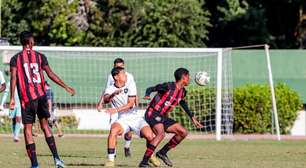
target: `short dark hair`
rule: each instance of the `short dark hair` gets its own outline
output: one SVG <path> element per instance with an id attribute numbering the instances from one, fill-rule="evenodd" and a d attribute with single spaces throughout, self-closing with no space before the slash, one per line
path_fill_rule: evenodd
<path id="1" fill-rule="evenodd" d="M 111 74 L 113 78 L 117 75 L 123 70 L 125 69 L 121 67 L 114 67 L 111 72 Z"/>
<path id="2" fill-rule="evenodd" d="M 29 44 L 30 40 L 30 38 L 33 38 L 33 34 L 31 32 L 27 31 L 24 31 L 20 33 L 20 43 L 24 46 L 28 44 Z"/>
<path id="3" fill-rule="evenodd" d="M 189 71 L 187 69 L 183 68 L 180 68 L 176 69 L 176 71 L 174 73 L 175 80 L 177 81 L 181 80 L 183 75 L 188 75 L 189 73 Z"/>
<path id="4" fill-rule="evenodd" d="M 124 60 L 121 58 L 116 58 L 114 61 L 114 65 L 116 65 L 118 63 L 123 63 L 124 65 Z"/>

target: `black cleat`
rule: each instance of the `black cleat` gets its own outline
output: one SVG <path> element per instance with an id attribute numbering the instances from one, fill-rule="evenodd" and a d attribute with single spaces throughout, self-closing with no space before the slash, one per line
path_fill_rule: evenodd
<path id="1" fill-rule="evenodd" d="M 138 167 L 141 168 L 149 168 L 151 166 L 147 163 L 145 163 L 141 162 Z"/>
<path id="2" fill-rule="evenodd" d="M 172 167 L 173 165 L 173 164 L 170 160 L 166 154 L 161 154 L 159 151 L 158 153 L 157 151 L 156 156 L 164 162 L 167 166 Z"/>
<path id="3" fill-rule="evenodd" d="M 130 148 L 124 148 L 124 151 L 125 157 L 131 157 L 131 155 Z"/>

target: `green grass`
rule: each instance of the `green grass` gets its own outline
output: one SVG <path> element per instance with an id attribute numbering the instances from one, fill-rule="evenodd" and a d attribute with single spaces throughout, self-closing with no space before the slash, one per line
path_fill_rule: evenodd
<path id="1" fill-rule="evenodd" d="M 284 141 L 280 142 L 274 141 L 222 141 L 220 142 L 204 140 L 186 140 L 174 150 L 169 153 L 169 157 L 173 160 L 175 167 L 186 168 L 190 167 L 197 168 L 247 168 L 270 168 L 274 167 L 281 168 L 301 168 L 306 166 L 306 142 L 302 141 Z M 102 167 L 106 160 L 106 138 L 57 138 L 57 146 L 62 157 L 68 167 L 82 168 L 89 167 Z M 26 154 L 23 141 L 17 144 L 13 143 L 11 139 L 1 137 L 0 142 L 0 167 L 13 167 L 11 168 L 26 167 L 30 164 Z M 120 139 L 116 163 L 118 167 L 137 167 L 145 149 L 145 145 L 144 140 L 139 139 L 135 139 L 132 143 L 132 158 L 124 158 L 123 153 L 122 141 Z M 49 167 L 53 167 L 53 161 L 47 146 L 42 138 L 36 139 L 38 159 L 42 168 Z"/>

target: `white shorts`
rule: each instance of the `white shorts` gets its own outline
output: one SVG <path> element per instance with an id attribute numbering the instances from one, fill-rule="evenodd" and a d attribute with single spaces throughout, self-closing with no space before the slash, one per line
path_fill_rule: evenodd
<path id="1" fill-rule="evenodd" d="M 140 132 L 143 127 L 148 126 L 149 126 L 145 120 L 141 117 L 137 115 L 128 115 L 130 116 L 125 116 L 121 118 L 120 118 L 115 122 L 120 124 L 124 131 L 123 135 L 124 134 L 128 132 L 131 131 L 135 132 L 138 136 L 140 136 Z"/>

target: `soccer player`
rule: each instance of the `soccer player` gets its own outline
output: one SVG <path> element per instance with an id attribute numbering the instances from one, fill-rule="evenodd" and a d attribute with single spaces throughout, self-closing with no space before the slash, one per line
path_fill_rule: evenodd
<path id="1" fill-rule="evenodd" d="M 16 88 L 14 93 L 15 95 L 15 105 L 14 110 L 9 110 L 9 118 L 12 119 L 12 128 L 13 138 L 14 142 L 19 142 L 19 138 L 20 130 L 22 125 L 21 124 L 21 108 L 18 93 Z M 10 82 L 8 82 L 8 84 L 6 88 L 3 96 L 2 99 L 0 107 L 0 110 L 4 110 L 4 105 L 9 94 Z M 5 75 L 8 76 L 9 76 L 9 70 L 5 70 Z"/>
<path id="2" fill-rule="evenodd" d="M 1 94 L 4 90 L 5 92 L 6 86 L 6 84 L 2 71 L 0 71 L 0 92 Z"/>
<path id="3" fill-rule="evenodd" d="M 49 122 L 49 126 L 52 128 L 54 125 L 56 128 L 58 133 L 58 137 L 62 137 L 63 136 L 63 132 L 62 132 L 60 124 L 58 123 L 58 119 L 55 114 L 55 107 L 54 98 L 54 94 L 51 88 L 51 87 L 47 81 L 46 82 L 46 91 L 47 99 L 50 115 Z"/>
<path id="4" fill-rule="evenodd" d="M 111 103 L 112 107 L 106 110 L 110 114 L 118 113 L 118 120 L 111 125 L 111 129 L 108 138 L 108 160 L 105 165 L 107 167 L 114 167 L 115 165 L 114 161 L 115 155 L 115 151 L 117 136 L 124 134 L 130 131 L 134 131 L 138 135 L 145 138 L 149 143 L 153 138 L 153 133 L 150 127 L 142 117 L 137 114 L 136 103 L 136 94 L 137 96 L 136 84 L 134 83 L 127 85 L 127 77 L 126 73 L 122 67 L 116 67 L 112 69 L 111 73 L 115 81 L 115 83 L 110 86 L 106 88 L 103 99 L 105 103 Z"/>
<path id="5" fill-rule="evenodd" d="M 125 145 L 124 146 L 124 151 L 125 157 L 130 157 L 131 155 L 130 146 L 132 139 L 132 131 L 128 132 L 129 133 L 124 134 Z M 125 64 L 124 60 L 121 58 L 116 58 L 114 61 L 114 68 L 116 67 L 120 67 L 124 68 Z M 134 78 L 132 74 L 125 71 L 127 76 L 127 85 L 134 84 L 135 84 Z M 109 87 L 115 83 L 115 82 L 111 74 L 108 77 L 107 83 L 106 84 L 106 88 Z M 110 115 L 110 122 L 111 124 L 115 122 L 118 118 L 118 113 L 117 113 Z M 101 111 L 103 107 L 103 94 L 102 94 L 99 101 L 98 106 L 98 111 Z M 136 105 L 138 105 L 137 100 L 138 100 L 136 96 Z"/>
<path id="6" fill-rule="evenodd" d="M 20 41 L 24 49 L 11 58 L 10 63 L 10 69 L 11 75 L 10 84 L 10 109 L 14 110 L 16 102 L 15 101 L 15 95 L 14 93 L 17 85 L 17 89 L 21 105 L 22 118 L 22 122 L 24 125 L 24 135 L 27 153 L 29 158 L 31 161 L 31 167 L 35 168 L 39 167 L 36 154 L 36 149 L 32 134 L 32 127 L 34 122 L 37 115 L 47 143 L 52 153 L 56 167 L 59 168 L 65 167 L 63 162 L 60 158 L 58 154 L 54 138 L 48 124 L 48 119 L 50 116 L 50 112 L 49 114 L 45 86 L 45 81 L 43 71 L 45 71 L 49 78 L 56 83 L 65 89 L 69 93 L 74 96 L 75 90 L 64 83 L 52 70 L 49 65 L 46 57 L 42 54 L 32 49 L 34 42 L 34 38 L 31 32 L 25 31 L 20 34 Z"/>
<path id="7" fill-rule="evenodd" d="M 146 111 L 145 115 L 145 119 L 151 127 L 153 131 L 156 136 L 154 138 L 151 142 L 147 144 L 147 149 L 144 155 L 143 159 L 139 165 L 139 167 L 148 167 L 148 161 L 155 149 L 164 138 L 166 133 L 173 133 L 174 135 L 170 141 L 160 150 L 155 155 L 162 160 L 168 166 L 172 167 L 173 165 L 166 153 L 171 149 L 177 146 L 187 135 L 187 130 L 183 126 L 172 119 L 167 117 L 167 113 L 173 110 L 174 107 L 180 104 L 181 106 L 191 119 L 192 123 L 198 128 L 203 128 L 199 121 L 195 118 L 192 112 L 190 111 L 186 102 L 184 99 L 187 93 L 185 88 L 189 83 L 189 71 L 184 68 L 179 68 L 174 72 L 175 82 L 169 82 L 161 84 L 155 85 L 157 86 L 147 88 L 145 96 L 145 99 L 149 100 L 151 92 L 157 92 L 153 99 L 150 103 Z"/>

